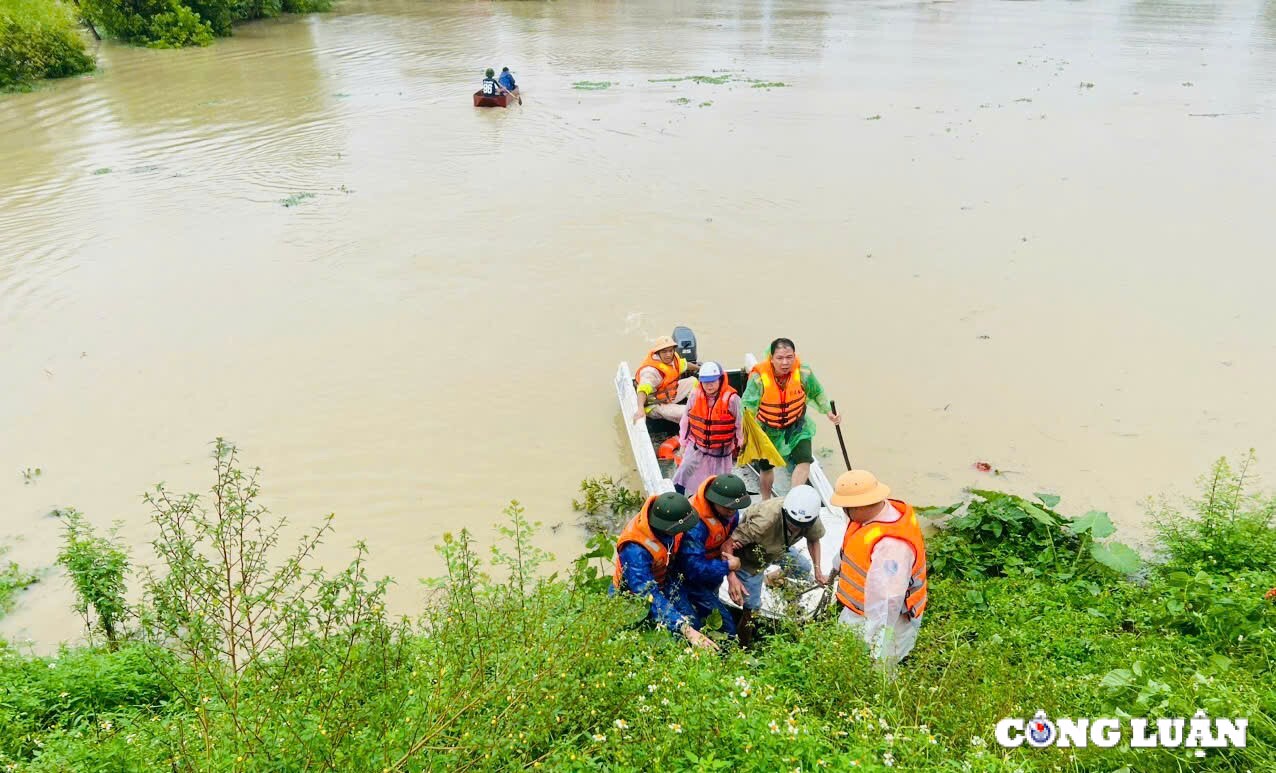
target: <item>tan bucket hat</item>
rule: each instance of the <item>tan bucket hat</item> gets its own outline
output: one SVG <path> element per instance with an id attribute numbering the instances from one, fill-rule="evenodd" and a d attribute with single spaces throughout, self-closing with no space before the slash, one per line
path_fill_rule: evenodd
<path id="1" fill-rule="evenodd" d="M 834 493 L 830 500 L 831 505 L 842 507 L 859 507 L 872 505 L 884 501 L 890 493 L 891 489 L 879 481 L 876 476 L 866 470 L 851 470 L 839 476 L 834 487 Z"/>
<path id="2" fill-rule="evenodd" d="M 649 351 L 653 353 L 668 348 L 676 348 L 677 346 L 676 342 L 669 336 L 660 336 L 653 341 Z"/>

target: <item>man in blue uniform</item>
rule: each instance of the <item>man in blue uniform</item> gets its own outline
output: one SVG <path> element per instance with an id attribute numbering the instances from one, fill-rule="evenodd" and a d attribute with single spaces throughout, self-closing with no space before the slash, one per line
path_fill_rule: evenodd
<path id="1" fill-rule="evenodd" d="M 612 593 L 629 592 L 650 604 L 649 621 L 674 633 L 680 634 L 695 646 L 716 650 L 716 644 L 697 630 L 695 623 L 674 579 L 672 569 L 685 533 L 698 523 L 697 515 L 685 496 L 671 492 L 648 498 L 640 510 L 623 529 L 617 541 Z"/>
<path id="2" fill-rule="evenodd" d="M 676 581 L 680 584 L 684 603 L 690 607 L 695 616 L 695 628 L 701 629 L 709 615 L 716 609 L 722 617 L 722 632 L 735 637 L 736 628 L 733 616 L 719 596 L 719 590 L 728 573 L 740 569 L 740 560 L 734 556 L 724 556 L 721 550 L 736 527 L 739 510 L 749 506 L 751 501 L 744 482 L 733 474 L 708 477 L 689 501 L 700 520 L 683 537 L 680 548 L 674 559 Z"/>

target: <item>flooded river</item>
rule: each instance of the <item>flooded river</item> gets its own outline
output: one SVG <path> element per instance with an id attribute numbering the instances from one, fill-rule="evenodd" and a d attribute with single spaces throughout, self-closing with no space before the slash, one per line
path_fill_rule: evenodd
<path id="1" fill-rule="evenodd" d="M 248 25 L 206 50 L 156 51 L 102 45 L 97 75 L 0 100 L 0 540 L 24 566 L 52 565 L 59 531 L 48 510 L 74 504 L 100 525 L 117 519 L 140 561 L 152 536 L 140 494 L 158 480 L 185 491 L 210 486 L 209 442 L 220 434 L 240 444 L 246 462 L 263 466 L 267 503 L 302 526 L 335 511 L 338 531 L 322 556 L 335 564 L 363 537 L 377 572 L 399 577 L 393 603 L 410 611 L 421 597 L 415 579 L 439 571 L 432 547 L 443 532 L 469 525 L 485 538 L 511 498 L 548 526 L 542 542 L 566 560 L 582 545 L 569 502 L 583 476 L 630 473 L 610 380 L 619 360 L 640 358 L 648 339 L 685 323 L 698 331 L 702 355 L 734 365 L 777 335 L 791 336 L 846 415 L 851 456 L 917 503 L 948 502 L 973 483 L 1062 493 L 1065 512 L 1106 508 L 1122 526 L 1139 529 L 1146 496 L 1187 493 L 1212 458 L 1259 446 L 1262 471 L 1276 473 L 1276 303 L 1276 2 L 649 2 L 464 3 L 346 0 L 335 13 Z M 79 634 L 64 582 L 53 572 L 5 619 L 2 634 L 48 643 Z M 469 106 L 483 67 L 513 68 L 527 96 L 523 108 L 480 111 Z M 1010 473 L 998 479 L 971 468 L 980 459 Z M 816 448 L 837 446 L 822 418 Z"/>

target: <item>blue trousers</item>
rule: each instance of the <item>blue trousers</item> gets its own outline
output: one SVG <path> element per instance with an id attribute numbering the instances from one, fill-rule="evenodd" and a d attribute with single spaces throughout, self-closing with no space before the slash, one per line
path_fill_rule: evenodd
<path id="1" fill-rule="evenodd" d="M 722 618 L 721 632 L 733 637 L 737 635 L 733 612 L 720 598 L 718 593 L 719 585 L 712 588 L 682 584 L 679 596 L 679 606 L 683 613 L 695 621 L 696 630 L 703 630 L 704 625 L 712 611 L 717 610 Z"/>

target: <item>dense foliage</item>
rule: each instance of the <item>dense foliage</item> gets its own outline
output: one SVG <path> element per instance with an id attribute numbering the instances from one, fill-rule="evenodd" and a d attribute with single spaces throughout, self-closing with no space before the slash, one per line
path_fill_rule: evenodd
<path id="1" fill-rule="evenodd" d="M 382 606 L 385 584 L 366 577 L 362 549 L 347 569 L 331 574 L 305 568 L 329 524 L 303 538 L 290 553 L 279 545 L 280 523 L 257 504 L 257 474 L 240 471 L 232 446 L 217 443 L 212 497 L 176 496 L 160 488 L 151 495 L 159 566 L 141 578 L 144 597 L 117 648 L 76 648 L 46 659 L 0 650 L 0 764 L 31 771 L 452 770 L 832 770 L 897 768 L 919 770 L 1276 770 L 1275 607 L 1263 596 L 1276 582 L 1271 499 L 1249 495 L 1244 476 L 1219 463 L 1190 514 L 1160 509 L 1163 555 L 1132 569 L 1102 513 L 1067 519 L 1049 494 L 1033 502 L 1000 492 L 978 492 L 966 505 L 940 510 L 948 526 L 933 537 L 932 600 L 917 648 L 901 666 L 889 672 L 870 661 L 862 644 L 834 621 L 777 624 L 758 648 L 712 656 L 634 624 L 645 615 L 640 600 L 609 597 L 595 589 L 610 572 L 610 542 L 600 536 L 565 579 L 540 571 L 551 558 L 535 545 L 534 526 L 515 502 L 507 510 L 508 525 L 485 562 L 467 531 L 446 535 L 438 548 L 448 569 L 419 619 L 392 620 Z M 1039 709 L 1061 716 L 1248 716 L 1249 747 L 1209 751 L 1201 760 L 1185 749 L 1000 749 L 992 739 L 998 718 L 1030 716 Z M 589 505 L 626 508 L 633 503 L 607 486 L 585 489 Z M 111 553 L 110 541 L 67 527 L 80 553 Z"/>
<path id="2" fill-rule="evenodd" d="M 283 13 L 304 13 L 330 10 L 333 0 L 79 0 L 83 14 L 99 31 L 135 44 L 166 48 L 209 44 L 215 36 L 231 36 L 233 25 L 240 22 L 277 16 Z"/>
<path id="3" fill-rule="evenodd" d="M 329 11 L 334 0 L 77 0 L 72 6 L 60 0 L 0 0 L 0 91 L 27 89 L 39 79 L 67 77 L 93 71 L 96 62 L 86 49 L 85 36 L 77 23 L 82 19 L 95 34 L 108 36 L 133 44 L 161 48 L 209 45 L 215 37 L 231 35 L 235 23 L 285 14 Z"/>
<path id="4" fill-rule="evenodd" d="M 68 6 L 56 0 L 0 0 L 0 91 L 28 88 L 34 81 L 45 78 L 67 77 L 91 71 L 95 68 L 95 61 L 88 53 L 72 12 Z"/>

